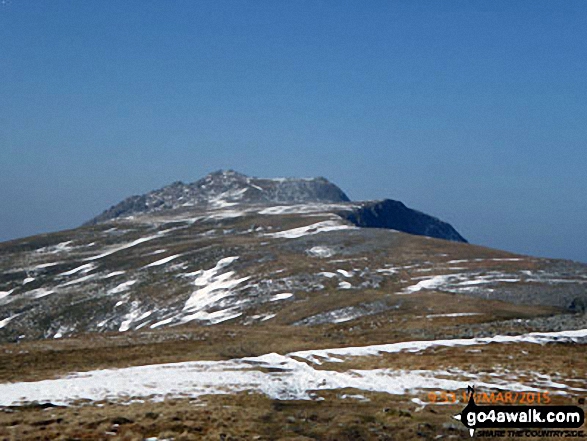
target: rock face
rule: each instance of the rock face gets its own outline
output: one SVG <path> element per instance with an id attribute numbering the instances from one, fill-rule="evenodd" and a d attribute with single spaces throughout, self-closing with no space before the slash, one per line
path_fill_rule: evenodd
<path id="1" fill-rule="evenodd" d="M 402 202 L 388 199 L 382 201 L 368 202 L 364 203 L 359 207 L 350 212 L 341 213 L 342 217 L 360 227 L 393 229 L 411 234 L 431 237 L 454 241 L 467 243 L 467 241 L 449 224 L 427 214 L 406 207 Z"/>
<path id="2" fill-rule="evenodd" d="M 329 203 L 348 202 L 349 198 L 342 190 L 323 177 L 304 179 L 286 178 L 266 179 L 250 177 L 231 170 L 214 172 L 191 184 L 176 182 L 170 185 L 141 196 L 132 196 L 107 210 L 86 224 L 90 225 L 118 218 L 145 213 L 176 209 L 184 207 L 193 207 L 207 209 L 224 208 L 240 204 L 263 204 L 267 205 L 284 204 L 317 203 Z"/>

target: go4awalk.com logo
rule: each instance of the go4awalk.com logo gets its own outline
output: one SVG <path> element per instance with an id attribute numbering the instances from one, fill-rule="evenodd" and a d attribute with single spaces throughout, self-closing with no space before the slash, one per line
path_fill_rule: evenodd
<path id="1" fill-rule="evenodd" d="M 583 426 L 585 422 L 585 417 L 583 409 L 577 406 L 531 405 L 476 405 L 474 398 L 474 388 L 468 387 L 469 402 L 460 414 L 453 417 L 461 421 L 470 431 L 471 438 L 477 429 L 577 429 Z M 547 431 L 534 431 L 531 436 L 553 436 Z M 494 433 L 498 436 L 514 435 L 503 431 Z M 578 432 L 575 434 L 580 436 L 583 434 Z"/>

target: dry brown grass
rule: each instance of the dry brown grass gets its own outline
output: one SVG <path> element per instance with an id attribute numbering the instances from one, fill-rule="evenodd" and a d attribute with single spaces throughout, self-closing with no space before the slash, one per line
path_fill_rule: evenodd
<path id="1" fill-rule="evenodd" d="M 227 396 L 208 396 L 196 401 L 185 399 L 168 400 L 159 403 L 137 402 L 126 405 L 103 403 L 99 405 L 43 409 L 31 407 L 0 412 L 0 440 L 116 440 L 137 441 L 152 437 L 177 440 L 291 440 L 315 440 L 340 441 L 470 439 L 464 427 L 451 417 L 462 410 L 463 405 L 429 406 L 422 408 L 410 401 L 410 397 L 373 393 L 362 394 L 370 401 L 361 401 L 342 397 L 357 391 L 328 391 L 321 393 L 324 401 L 275 401 L 260 395 L 243 393 Z"/>

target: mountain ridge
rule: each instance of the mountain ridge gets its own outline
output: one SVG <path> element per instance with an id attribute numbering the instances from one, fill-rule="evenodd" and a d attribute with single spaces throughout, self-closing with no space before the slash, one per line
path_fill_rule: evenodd
<path id="1" fill-rule="evenodd" d="M 181 180 L 145 194 L 132 196 L 111 207 L 84 224 L 88 226 L 111 220 L 133 216 L 171 212 L 183 209 L 188 210 L 205 210 L 247 206 L 262 206 L 312 204 L 339 204 L 336 214 L 358 227 L 392 229 L 412 234 L 467 243 L 466 239 L 459 234 L 451 225 L 435 217 L 408 207 L 401 202 L 390 199 L 375 201 L 351 201 L 344 191 L 324 177 L 306 178 L 265 178 L 251 177 L 232 170 L 217 170 L 192 183 L 185 184 Z"/>
<path id="2" fill-rule="evenodd" d="M 290 204 L 314 202 L 325 203 L 350 202 L 348 196 L 338 187 L 323 177 L 309 178 L 264 178 L 250 177 L 232 170 L 217 170 L 192 183 L 186 184 L 179 181 L 142 195 L 135 195 L 125 199 L 84 224 L 93 225 L 104 221 L 136 214 L 166 210 L 172 210 L 184 207 L 207 208 L 224 208 L 238 204 Z"/>

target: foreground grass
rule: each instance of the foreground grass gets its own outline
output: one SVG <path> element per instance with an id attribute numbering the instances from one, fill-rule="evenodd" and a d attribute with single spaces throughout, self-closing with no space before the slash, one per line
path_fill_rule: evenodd
<path id="1" fill-rule="evenodd" d="M 6 409 L 0 413 L 0 440 L 115 440 L 136 441 L 149 439 L 185 441 L 190 440 L 277 440 L 302 441 L 317 440 L 338 441 L 470 439 L 468 431 L 451 417 L 462 410 L 463 404 L 422 407 L 410 401 L 410 397 L 347 390 L 321 393 L 322 401 L 275 401 L 260 395 L 243 393 L 234 395 L 212 396 L 203 397 L 199 400 L 178 399 L 159 402 L 135 402 L 127 405 L 104 403 L 63 408 L 49 407 L 44 409 L 37 407 Z"/>

